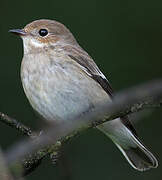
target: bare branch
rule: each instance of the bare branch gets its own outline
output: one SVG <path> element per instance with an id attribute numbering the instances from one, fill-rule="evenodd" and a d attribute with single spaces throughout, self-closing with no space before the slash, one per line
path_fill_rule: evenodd
<path id="1" fill-rule="evenodd" d="M 14 128 L 20 132 L 24 135 L 31 136 L 29 137 L 35 136 L 35 133 L 32 133 L 31 129 L 28 127 L 17 121 L 16 119 L 12 118 L 5 114 L 1 112 L 0 113 L 0 121 L 7 125 L 12 127 L 13 128 Z"/>
<path id="2" fill-rule="evenodd" d="M 49 154 L 52 154 L 53 159 L 53 162 L 55 162 L 59 159 L 58 158 L 56 155 L 58 154 L 59 148 L 62 145 L 59 143 L 54 144 L 56 145 L 52 145 L 45 148 L 40 149 L 36 152 L 33 154 L 29 154 L 28 157 L 27 157 L 21 161 L 21 166 L 23 167 L 22 172 L 23 175 L 27 175 L 28 174 L 37 168 L 40 164 L 43 158 Z M 39 135 L 38 133 L 32 131 L 31 128 L 28 127 L 17 121 L 16 119 L 12 118 L 5 114 L 0 112 L 0 121 L 9 126 L 17 130 L 24 135 L 25 135 L 31 138 L 36 140 Z"/>
<path id="3" fill-rule="evenodd" d="M 61 122 L 57 124 L 52 125 L 47 129 L 45 130 L 46 134 L 45 133 L 38 138 L 37 141 L 25 140 L 15 144 L 6 154 L 7 159 L 9 164 L 19 161 L 23 156 L 23 158 L 27 155 L 39 149 L 51 144 L 55 143 L 59 140 L 65 140 L 71 137 L 79 132 L 88 128 L 94 127 L 107 121 L 139 111 L 144 109 L 151 108 L 160 107 L 162 104 L 162 81 L 156 81 L 134 88 L 128 90 L 117 94 L 114 98 L 112 103 L 107 102 L 107 103 L 100 104 L 94 109 L 90 112 L 80 117 L 79 116 L 77 120 L 71 116 L 71 119 L 67 119 L 67 121 Z"/>

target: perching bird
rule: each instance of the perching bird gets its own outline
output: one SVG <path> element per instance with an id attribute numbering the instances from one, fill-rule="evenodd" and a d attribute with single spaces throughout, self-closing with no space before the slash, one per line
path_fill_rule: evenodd
<path id="1" fill-rule="evenodd" d="M 24 90 L 29 101 L 34 110 L 44 119 L 48 121 L 65 121 L 70 117 L 77 117 L 93 109 L 97 103 L 108 101 L 106 100 L 112 101 L 113 91 L 108 81 L 104 75 L 99 69 L 91 57 L 80 46 L 70 31 L 62 24 L 56 21 L 42 19 L 44 20 L 37 20 L 25 26 L 24 29 L 16 29 L 9 31 L 19 35 L 20 35 L 23 40 L 24 48 L 24 55 L 21 67 L 21 77 Z M 109 137 L 117 146 L 133 168 L 142 171 L 152 168 L 156 168 L 158 166 L 158 162 L 151 152 L 145 147 L 139 139 L 134 128 L 127 117 L 123 118 L 119 118 L 105 123 L 97 127 L 101 131 Z"/>

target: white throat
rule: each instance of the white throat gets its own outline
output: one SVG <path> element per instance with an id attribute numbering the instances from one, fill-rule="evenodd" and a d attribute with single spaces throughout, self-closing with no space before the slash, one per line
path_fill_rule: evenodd
<path id="1" fill-rule="evenodd" d="M 28 54 L 33 52 L 37 50 L 39 49 L 37 48 L 41 49 L 45 47 L 47 45 L 43 43 L 42 43 L 39 41 L 31 37 L 22 37 L 23 41 L 24 50 L 24 54 Z"/>

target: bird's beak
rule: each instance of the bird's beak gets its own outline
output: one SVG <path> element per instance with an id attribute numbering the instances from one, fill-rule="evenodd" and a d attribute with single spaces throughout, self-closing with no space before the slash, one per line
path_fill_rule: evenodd
<path id="1" fill-rule="evenodd" d="M 28 34 L 22 29 L 13 29 L 8 31 L 10 32 L 20 36 L 24 36 Z"/>

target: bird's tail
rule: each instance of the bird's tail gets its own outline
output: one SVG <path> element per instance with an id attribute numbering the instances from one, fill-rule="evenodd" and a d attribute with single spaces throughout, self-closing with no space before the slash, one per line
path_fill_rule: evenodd
<path id="1" fill-rule="evenodd" d="M 130 128 L 126 127 L 120 119 L 115 119 L 115 120 L 104 123 L 104 124 L 97 127 L 100 130 L 110 138 L 112 139 L 112 140 L 116 145 L 125 157 L 132 167 L 136 169 L 136 170 L 143 171 L 147 170 L 151 168 L 156 168 L 158 165 L 158 163 L 156 159 L 152 153 L 144 146 L 134 132 L 135 132 L 133 129 L 133 132 Z"/>

